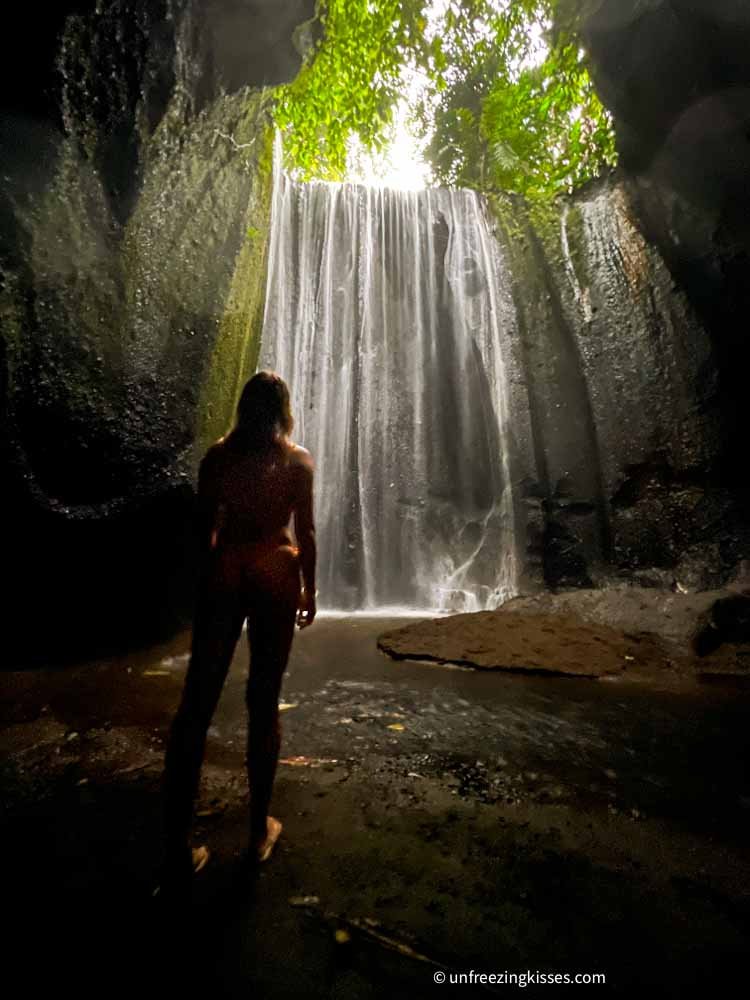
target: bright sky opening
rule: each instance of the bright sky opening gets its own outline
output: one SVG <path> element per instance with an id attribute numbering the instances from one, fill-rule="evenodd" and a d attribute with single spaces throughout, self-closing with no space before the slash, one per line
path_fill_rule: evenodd
<path id="1" fill-rule="evenodd" d="M 348 151 L 347 180 L 373 187 L 385 187 L 398 190 L 421 190 L 431 184 L 431 171 L 425 157 L 425 148 L 429 142 L 429 136 L 419 141 L 410 122 L 412 110 L 428 86 L 425 74 L 407 66 L 403 78 L 403 94 L 394 111 L 393 124 L 390 137 L 381 153 L 369 153 L 355 135 L 350 138 Z M 532 34 L 533 42 L 527 57 L 516 68 L 518 72 L 543 62 L 549 50 L 544 34 L 549 25 L 538 24 Z M 439 31 L 450 0 L 433 0 L 428 12 L 428 34 L 433 35 Z M 501 13 L 512 0 L 496 0 L 495 6 Z"/>

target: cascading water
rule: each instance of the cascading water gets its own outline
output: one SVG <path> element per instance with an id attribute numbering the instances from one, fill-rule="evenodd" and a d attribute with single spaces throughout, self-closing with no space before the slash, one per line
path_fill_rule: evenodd
<path id="1" fill-rule="evenodd" d="M 296 439 L 311 451 L 316 463 L 316 507 L 321 605 L 335 610 L 378 609 L 391 606 L 428 610 L 476 610 L 495 607 L 516 592 L 517 563 L 511 478 L 504 342 L 516 324 L 507 273 L 479 197 L 472 191 L 429 190 L 404 192 L 345 184 L 297 183 L 282 172 L 277 148 L 261 365 L 279 371 L 291 387 Z"/>

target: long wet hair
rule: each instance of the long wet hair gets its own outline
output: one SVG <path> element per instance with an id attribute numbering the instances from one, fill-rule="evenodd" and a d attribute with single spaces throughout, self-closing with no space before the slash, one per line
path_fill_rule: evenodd
<path id="1" fill-rule="evenodd" d="M 245 385 L 238 404 L 236 424 L 230 436 L 233 444 L 245 451 L 260 451 L 279 446 L 291 434 L 294 424 L 291 412 L 289 390 L 284 380 L 275 372 L 263 370 L 256 373 Z"/>

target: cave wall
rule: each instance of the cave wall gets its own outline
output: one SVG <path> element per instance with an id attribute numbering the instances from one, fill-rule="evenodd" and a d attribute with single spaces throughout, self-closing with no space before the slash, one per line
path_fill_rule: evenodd
<path id="1" fill-rule="evenodd" d="M 69 4 L 52 21 L 43 48 L 54 68 L 32 80 L 22 102 L 9 96 L 0 115 L 0 134 L 6 171 L 0 201 L 2 466 L 5 522 L 14 526 L 3 552 L 5 576 L 14 583 L 3 609 L 11 644 L 35 658 L 80 645 L 89 649 L 109 641 L 129 643 L 166 632 L 191 611 L 194 571 L 190 538 L 196 462 L 208 443 L 228 428 L 242 380 L 255 368 L 262 316 L 271 183 L 270 86 L 295 76 L 301 60 L 292 40 L 297 26 L 312 15 L 312 4 L 212 0 L 208 3 L 119 0 L 112 4 Z"/>
<path id="2" fill-rule="evenodd" d="M 613 175 L 542 211 L 512 199 L 496 201 L 495 208 L 513 275 L 519 317 L 517 346 L 532 426 L 533 453 L 522 454 L 519 488 L 526 511 L 528 575 L 550 586 L 586 586 L 616 577 L 690 589 L 719 586 L 732 579 L 750 554 L 750 477 L 745 457 L 747 432 L 746 386 L 750 360 L 750 185 L 750 6 L 743 0 L 562 0 L 559 17 L 573 16 L 585 44 L 598 92 L 613 116 L 621 165 Z"/>
<path id="3" fill-rule="evenodd" d="M 614 578 L 697 589 L 722 585 L 731 577 L 749 544 L 737 492 L 722 482 L 717 471 L 721 461 L 723 418 L 715 350 L 709 330 L 666 264 L 662 254 L 641 232 L 627 176 L 616 173 L 553 205 L 529 207 L 516 198 L 495 201 L 498 234 L 512 274 L 518 321 L 513 337 L 523 395 L 514 386 L 514 413 L 530 413 L 531 443 L 521 454 L 518 490 L 526 510 L 528 574 L 551 586 L 588 586 Z"/>
<path id="4" fill-rule="evenodd" d="M 746 512 L 750 474 L 744 455 L 747 432 L 746 375 L 750 361 L 750 339 L 747 334 L 750 305 L 750 100 L 750 5 L 740 0 L 569 0 L 578 17 L 598 92 L 613 115 L 623 171 L 628 175 L 631 200 L 642 231 L 659 249 L 676 280 L 709 331 L 715 352 L 722 423 L 720 456 L 716 471 L 720 481 L 742 497 Z"/>

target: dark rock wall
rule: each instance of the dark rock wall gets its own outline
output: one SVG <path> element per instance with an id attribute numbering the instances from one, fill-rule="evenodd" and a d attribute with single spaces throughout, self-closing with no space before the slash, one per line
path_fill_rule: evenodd
<path id="1" fill-rule="evenodd" d="M 301 61 L 291 39 L 298 24 L 312 15 L 312 3 L 118 0 L 110 4 L 69 4 L 40 29 L 45 71 L 8 91 L 0 122 L 5 177 L 0 200 L 2 460 L 5 524 L 13 526 L 3 550 L 4 576 L 12 584 L 3 609 L 10 640 L 43 657 L 74 642 L 93 649 L 101 638 L 130 642 L 172 628 L 190 609 L 194 573 L 189 542 L 196 461 L 208 442 L 227 429 L 242 380 L 255 366 L 262 313 L 270 188 L 269 91 L 258 88 L 292 78 Z M 28 36 L 13 42 L 33 49 L 34 24 L 27 23 Z"/>
<path id="2" fill-rule="evenodd" d="M 750 478 L 745 457 L 747 433 L 746 376 L 750 362 L 750 339 L 747 335 L 750 303 L 750 3 L 739 0 L 571 0 L 578 12 L 598 91 L 614 116 L 623 169 L 629 174 L 632 200 L 645 237 L 657 246 L 710 333 L 714 346 L 722 420 L 721 447 L 716 473 L 722 483 L 746 496 Z"/>
<path id="3" fill-rule="evenodd" d="M 590 567 L 608 558 L 608 535 L 599 447 L 589 391 L 576 338 L 576 326 L 565 313 L 563 267 L 553 270 L 544 238 L 549 228 L 553 243 L 560 227 L 559 207 L 552 208 L 542 221 L 533 219 L 526 204 L 515 198 L 494 205 L 500 223 L 498 230 L 511 272 L 517 319 L 514 350 L 512 397 L 513 425 L 525 424 L 527 413 L 530 434 L 519 437 L 519 480 L 515 489 L 526 512 L 527 530 L 526 586 L 541 578 L 548 586 L 591 586 Z"/>
<path id="4" fill-rule="evenodd" d="M 627 178 L 614 175 L 547 209 L 529 208 L 515 201 L 495 204 L 499 227 L 511 265 L 519 320 L 516 346 L 527 398 L 514 400 L 517 413 L 527 404 L 532 428 L 532 448 L 521 458 L 522 478 L 518 485 L 527 509 L 529 574 L 536 568 L 548 586 L 584 586 L 616 574 L 693 588 L 718 585 L 730 578 L 747 544 L 735 492 L 716 480 L 722 447 L 723 420 L 714 346 L 704 323 L 674 278 L 657 248 L 648 243 L 639 229 Z"/>

